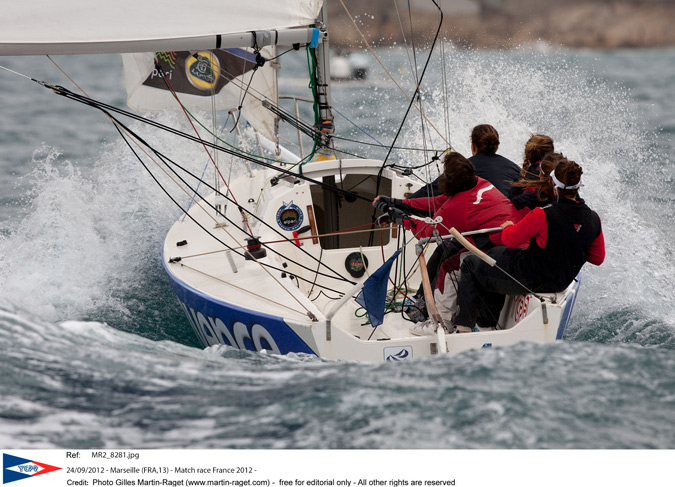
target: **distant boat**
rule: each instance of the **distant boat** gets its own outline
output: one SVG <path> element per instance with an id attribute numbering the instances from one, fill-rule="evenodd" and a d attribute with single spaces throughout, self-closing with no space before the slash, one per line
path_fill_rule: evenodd
<path id="1" fill-rule="evenodd" d="M 203 146 L 210 152 L 227 152 L 227 163 L 219 162 L 210 179 L 186 172 L 179 164 L 116 121 L 116 126 L 140 160 L 162 168 L 160 185 L 176 185 L 192 203 L 169 230 L 162 249 L 163 265 L 194 332 L 205 347 L 218 344 L 273 353 L 307 353 L 330 359 L 365 361 L 399 361 L 524 342 L 548 343 L 563 337 L 577 294 L 578 280 L 564 292 L 539 296 L 526 295 L 507 298 L 496 330 L 462 334 L 448 333 L 440 325 L 433 336 L 414 336 L 403 310 L 424 278 L 424 255 L 436 245 L 420 246 L 399 225 L 378 225 L 371 202 L 379 193 L 402 199 L 423 184 L 411 169 L 374 160 L 336 157 L 330 93 L 331 67 L 338 76 L 338 64 L 330 64 L 321 0 L 260 0 L 244 3 L 227 0 L 195 0 L 189 3 L 172 0 L 119 0 L 97 4 L 95 9 L 83 0 L 66 0 L 65 4 L 36 0 L 5 5 L 0 36 L 0 55 L 123 53 L 129 105 L 139 110 L 186 109 L 230 110 L 236 119 L 245 118 L 254 131 L 256 143 L 278 153 L 272 159 L 204 137 L 180 133 L 150 120 L 145 121 Z M 308 122 L 279 104 L 277 46 L 307 50 L 310 76 L 308 99 L 312 103 L 314 119 Z M 278 149 L 278 120 L 294 124 L 312 149 L 306 154 L 300 141 L 298 154 Z M 130 114 L 54 85 L 44 84 L 58 94 L 100 109 L 112 117 Z M 354 54 L 348 61 L 347 76 L 364 79 L 368 68 Z M 211 187 L 209 196 L 197 196 L 196 186 Z M 235 164 L 242 169 L 233 177 L 224 165 Z M 362 299 L 355 299 L 365 284 Z"/>
<path id="2" fill-rule="evenodd" d="M 367 79 L 369 70 L 368 67 L 368 58 L 366 55 L 359 53 L 353 53 L 347 55 L 337 54 L 331 56 L 330 63 L 331 79 L 336 80 L 363 80 Z"/>

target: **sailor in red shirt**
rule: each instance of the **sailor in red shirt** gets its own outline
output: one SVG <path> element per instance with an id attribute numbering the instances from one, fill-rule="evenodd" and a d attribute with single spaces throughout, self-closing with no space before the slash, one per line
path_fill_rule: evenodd
<path id="1" fill-rule="evenodd" d="M 431 237 L 437 228 L 440 235 L 447 235 L 452 227 L 460 232 L 499 227 L 502 222 L 516 218 L 515 208 L 504 194 L 488 181 L 476 176 L 475 168 L 472 163 L 457 152 L 450 152 L 444 158 L 444 174 L 440 182 L 441 195 L 434 197 L 426 197 L 402 200 L 395 200 L 379 195 L 372 204 L 387 212 L 391 207 L 401 209 L 407 214 L 413 213 L 428 214 L 433 211 L 433 219 L 441 222 L 435 223 L 426 223 L 416 219 L 403 220 L 403 225 L 414 233 L 417 238 Z M 428 267 L 430 280 L 441 295 L 445 293 L 445 277 L 447 272 L 458 269 L 458 264 L 453 267 L 443 266 L 440 273 L 441 264 L 465 249 L 453 240 L 446 240 L 429 261 Z M 499 232 L 474 241 L 469 237 L 475 245 L 484 250 L 503 244 Z M 453 315 L 455 289 L 446 301 L 449 303 L 447 320 Z M 417 294 L 418 299 L 423 295 L 420 289 Z M 423 315 L 417 318 L 423 320 Z"/>
<path id="2" fill-rule="evenodd" d="M 524 294 L 528 292 L 523 286 L 534 292 L 559 292 L 564 290 L 576 276 L 586 261 L 598 266 L 604 261 L 605 253 L 604 238 L 599 217 L 577 194 L 583 169 L 574 162 L 564 159 L 550 175 L 559 201 L 543 208 L 536 208 L 515 225 L 510 221 L 504 222 L 501 237 L 506 247 L 493 248 L 488 254 L 497 261 L 493 268 L 473 255 L 467 257 L 462 264 L 458 296 L 459 311 L 454 321 L 460 331 L 472 329 L 484 301 L 496 303 L 496 296 Z M 529 241 L 528 249 L 516 248 Z M 507 276 L 505 271 L 519 281 L 522 285 Z M 498 316 L 499 310 L 493 309 L 492 314 Z"/>
<path id="3" fill-rule="evenodd" d="M 440 219 L 440 223 L 425 223 L 419 220 L 403 220 L 406 229 L 411 230 L 417 238 L 432 237 L 434 229 L 438 229 L 440 235 L 447 235 L 452 227 L 461 232 L 497 227 L 505 221 L 516 218 L 515 208 L 508 199 L 488 181 L 477 176 L 473 163 L 457 152 L 450 152 L 444 158 L 444 174 L 440 182 L 441 195 L 428 197 L 400 200 L 379 196 L 373 201 L 373 205 L 385 211 L 394 208 L 402 209 L 406 214 L 426 214 L 433 213 L 433 220 Z M 495 245 L 502 245 L 500 233 L 490 234 L 489 240 Z"/>

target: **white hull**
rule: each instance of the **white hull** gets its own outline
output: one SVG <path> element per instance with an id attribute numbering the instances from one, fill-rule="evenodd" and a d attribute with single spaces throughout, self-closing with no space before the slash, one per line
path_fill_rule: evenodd
<path id="1" fill-rule="evenodd" d="M 193 206 L 189 215 L 216 236 L 222 244 L 188 218 L 174 224 L 164 241 L 163 258 L 167 272 L 197 336 L 205 346 L 221 343 L 244 349 L 267 350 L 276 353 L 310 353 L 328 359 L 364 361 L 403 360 L 426 357 L 438 353 L 438 338 L 434 336 L 414 336 L 409 331 L 410 323 L 398 312 L 386 313 L 383 324 L 373 330 L 354 299 L 349 299 L 330 322 L 325 318 L 340 296 L 377 269 L 400 245 L 397 227 L 384 229 L 381 243 L 377 231 L 372 246 L 367 245 L 367 233 L 344 234 L 338 249 L 322 250 L 321 240 L 308 237 L 322 233 L 321 226 L 322 203 L 315 185 L 291 177 L 271 186 L 270 179 L 276 175 L 266 171 L 258 171 L 232 182 L 240 206 L 273 226 L 269 229 L 250 217 L 249 224 L 261 242 L 269 242 L 267 256 L 259 260 L 279 269 L 265 269 L 258 263 L 224 250 L 224 243 L 242 253 L 246 235 L 230 223 L 224 227 L 207 205 Z M 575 281 L 565 292 L 547 296 L 554 298 L 545 305 L 548 322 L 544 323 L 541 303 L 533 296 L 518 296 L 507 299 L 500 320 L 501 330 L 444 335 L 449 354 L 480 348 L 506 346 L 521 342 L 549 343 L 561 338 L 569 320 L 579 283 Z M 369 202 L 375 195 L 375 177 L 382 162 L 363 160 L 331 160 L 310 163 L 303 168 L 303 174 L 315 180 L 331 175 L 336 177 L 338 186 L 342 184 L 365 198 L 350 203 L 342 200 L 339 216 L 341 230 L 369 223 L 373 210 Z M 399 173 L 387 169 L 379 192 L 400 198 L 419 185 Z M 354 251 L 368 259 L 368 273 L 355 279 L 346 269 L 345 261 Z M 415 262 L 414 238 L 406 231 L 408 243 L 402 255 L 408 272 Z M 303 240 L 285 241 L 273 228 L 292 240 L 294 231 L 309 224 L 312 229 L 300 235 Z M 242 220 L 238 208 L 230 202 L 226 214 L 234 223 Z M 409 288 L 416 289 L 421 280 L 416 270 L 407 281 Z M 334 274 L 328 267 L 341 274 L 342 280 L 330 279 Z M 284 220 L 286 210 L 291 211 L 291 218 Z M 314 273 L 319 267 L 324 275 Z M 214 203 L 213 194 L 206 200 Z M 177 257 L 180 262 L 168 263 Z M 306 268 L 294 264 L 300 261 Z"/>

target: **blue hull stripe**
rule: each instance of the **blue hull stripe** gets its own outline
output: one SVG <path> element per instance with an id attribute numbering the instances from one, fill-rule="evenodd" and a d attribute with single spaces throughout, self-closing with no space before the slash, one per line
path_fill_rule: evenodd
<path id="1" fill-rule="evenodd" d="M 264 349 L 277 353 L 285 354 L 294 352 L 299 353 L 316 354 L 280 317 L 257 312 L 215 299 L 189 286 L 175 278 L 168 268 L 163 255 L 162 261 L 169 277 L 173 288 L 179 299 L 190 323 L 204 346 L 211 346 L 219 343 L 253 351 L 260 351 Z"/>

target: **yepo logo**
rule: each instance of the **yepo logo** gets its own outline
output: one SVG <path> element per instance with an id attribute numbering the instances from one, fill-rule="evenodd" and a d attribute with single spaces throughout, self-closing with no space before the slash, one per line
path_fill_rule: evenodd
<path id="1" fill-rule="evenodd" d="M 5 484 L 19 480 L 60 470 L 61 468 L 46 464 L 6 454 L 3 454 L 3 484 Z"/>

